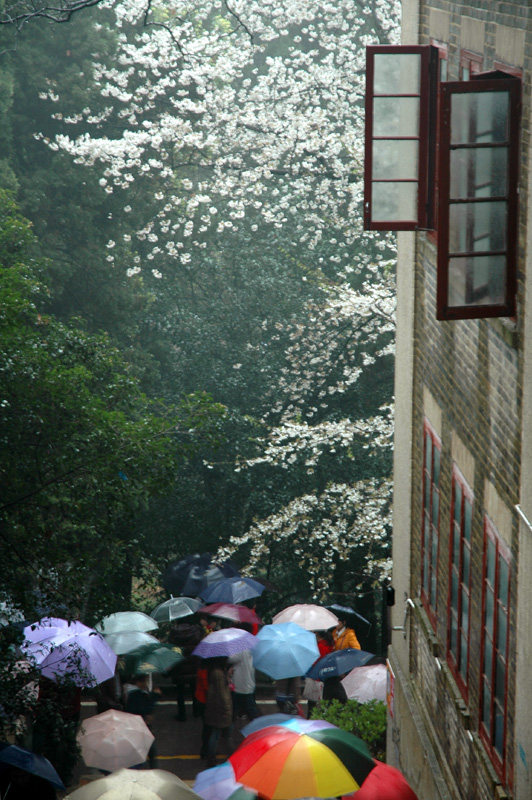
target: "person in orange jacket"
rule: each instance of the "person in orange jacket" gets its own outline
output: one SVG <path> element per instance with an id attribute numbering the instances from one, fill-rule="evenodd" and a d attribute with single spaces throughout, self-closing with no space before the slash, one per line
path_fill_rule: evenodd
<path id="1" fill-rule="evenodd" d="M 349 648 L 361 649 L 361 646 L 357 638 L 354 630 L 348 626 L 347 619 L 339 619 L 339 623 L 332 633 L 334 642 L 334 650 L 336 651 Z"/>

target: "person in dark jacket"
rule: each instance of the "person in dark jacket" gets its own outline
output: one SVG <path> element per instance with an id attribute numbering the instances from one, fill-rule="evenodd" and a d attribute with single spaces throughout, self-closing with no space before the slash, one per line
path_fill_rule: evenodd
<path id="1" fill-rule="evenodd" d="M 186 710 L 185 701 L 188 688 L 191 696 L 194 716 L 201 716 L 201 711 L 195 698 L 197 659 L 190 654 L 205 635 L 204 629 L 200 623 L 182 621 L 172 626 L 168 639 L 170 643 L 181 648 L 185 659 L 174 667 L 171 672 L 172 681 L 176 686 L 178 708 L 176 718 L 180 722 L 186 721 Z"/>
<path id="2" fill-rule="evenodd" d="M 125 701 L 125 712 L 142 716 L 148 727 L 152 731 L 153 721 L 153 713 L 155 705 L 161 693 L 159 687 L 150 692 L 148 685 L 148 675 L 141 674 L 133 676 L 131 686 L 127 693 Z M 153 769 L 157 767 L 157 754 L 156 741 L 154 740 L 148 753 L 147 758 L 150 768 Z"/>
<path id="3" fill-rule="evenodd" d="M 208 735 L 207 746 L 207 768 L 216 765 L 216 754 L 219 738 L 226 739 L 229 755 L 233 752 L 232 739 L 233 708 L 228 671 L 228 659 L 224 657 L 206 659 L 208 666 L 208 682 L 206 700 L 204 712 L 204 724 Z"/>

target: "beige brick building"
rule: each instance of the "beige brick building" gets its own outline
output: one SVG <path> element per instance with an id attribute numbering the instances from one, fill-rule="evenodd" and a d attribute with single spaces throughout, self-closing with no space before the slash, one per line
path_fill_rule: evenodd
<path id="1" fill-rule="evenodd" d="M 402 47 L 368 53 L 368 114 L 365 210 L 367 227 L 399 230 L 393 557 L 395 604 L 391 609 L 388 762 L 401 768 L 421 800 L 532 799 L 532 209 L 530 181 L 531 150 L 532 0 L 403 0 Z"/>

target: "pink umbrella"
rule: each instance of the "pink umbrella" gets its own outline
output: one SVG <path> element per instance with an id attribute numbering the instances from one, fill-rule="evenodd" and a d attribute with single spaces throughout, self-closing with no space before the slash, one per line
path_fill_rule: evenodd
<path id="1" fill-rule="evenodd" d="M 362 703 L 375 699 L 385 701 L 387 689 L 387 667 L 383 664 L 375 664 L 375 665 L 355 667 L 341 682 L 346 692 L 348 699 L 355 699 Z"/>
<path id="2" fill-rule="evenodd" d="M 341 800 L 418 800 L 418 797 L 399 770 L 382 762 L 376 761 L 375 767 L 364 781 L 361 787 L 357 792 L 343 796 Z"/>
<path id="3" fill-rule="evenodd" d="M 229 619 L 233 621 L 260 624 L 262 621 L 253 609 L 240 605 L 220 602 L 202 607 L 197 613 L 207 614 L 207 615 Z"/>
<path id="4" fill-rule="evenodd" d="M 275 624 L 292 622 L 307 630 L 312 631 L 326 630 L 338 626 L 338 618 L 329 610 L 321 606 L 313 604 L 295 604 L 284 609 L 273 617 L 272 622 Z"/>
<path id="5" fill-rule="evenodd" d="M 26 655 L 32 657 L 39 668 L 41 674 L 54 680 L 62 676 L 69 675 L 78 686 L 94 686 L 114 676 L 117 656 L 99 633 L 78 621 L 69 621 L 59 618 L 43 618 L 40 622 L 26 627 L 23 632 L 25 639 L 21 648 Z"/>
<path id="6" fill-rule="evenodd" d="M 143 763 L 154 740 L 154 736 L 141 716 L 112 709 L 91 717 L 83 722 L 80 730 L 77 735 L 77 740 L 81 748 L 81 752 L 86 765 L 111 772 Z"/>

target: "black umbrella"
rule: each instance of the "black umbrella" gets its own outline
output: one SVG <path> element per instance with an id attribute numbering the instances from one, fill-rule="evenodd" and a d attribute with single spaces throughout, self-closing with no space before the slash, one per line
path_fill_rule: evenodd
<path id="1" fill-rule="evenodd" d="M 11 744 L 0 742 L 0 770 L 10 766 L 15 767 L 39 778 L 42 778 L 61 790 L 65 789 L 64 785 L 55 769 L 48 759 L 24 748 Z"/>
<path id="2" fill-rule="evenodd" d="M 359 620 L 366 624 L 371 628 L 371 622 L 356 612 L 353 608 L 344 606 L 337 604 L 333 604 L 331 605 L 327 605 L 326 608 L 332 611 L 341 619 L 355 620 Z"/>
<path id="3" fill-rule="evenodd" d="M 348 673 L 354 668 L 367 664 L 370 660 L 374 658 L 374 654 L 354 648 L 346 648 L 341 650 L 331 652 L 321 658 L 313 664 L 306 674 L 306 676 L 314 679 L 323 681 L 329 678 L 339 676 Z"/>
<path id="4" fill-rule="evenodd" d="M 168 593 L 174 595 L 181 595 L 193 597 L 200 595 L 202 590 L 215 581 L 228 577 L 239 577 L 240 575 L 236 567 L 228 561 L 221 563 L 214 562 L 211 553 L 190 555 L 168 566 L 162 577 L 162 584 Z"/>

